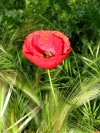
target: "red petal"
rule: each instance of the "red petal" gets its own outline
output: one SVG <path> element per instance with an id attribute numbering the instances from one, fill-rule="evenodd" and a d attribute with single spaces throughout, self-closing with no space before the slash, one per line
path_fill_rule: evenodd
<path id="1" fill-rule="evenodd" d="M 32 55 L 28 53 L 24 53 L 25 57 L 31 61 L 31 62 L 40 67 L 46 69 L 53 69 L 54 68 L 62 62 L 62 59 L 63 61 L 65 57 L 66 58 L 69 54 L 71 51 L 72 50 L 68 51 L 69 52 L 64 55 L 59 55 L 48 58 L 42 57 L 44 56 L 40 57 L 41 56 Z"/>

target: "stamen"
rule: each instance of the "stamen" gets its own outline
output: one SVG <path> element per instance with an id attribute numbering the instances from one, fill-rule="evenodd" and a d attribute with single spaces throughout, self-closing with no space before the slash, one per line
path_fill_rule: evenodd
<path id="1" fill-rule="evenodd" d="M 44 52 L 43 55 L 46 59 L 47 58 L 52 57 L 52 54 L 49 52 Z"/>

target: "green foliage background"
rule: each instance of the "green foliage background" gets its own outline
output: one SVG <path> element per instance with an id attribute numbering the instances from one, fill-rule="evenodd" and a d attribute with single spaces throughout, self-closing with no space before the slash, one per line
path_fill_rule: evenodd
<path id="1" fill-rule="evenodd" d="M 44 0 L 46 1 L 38 0 L 7 0 L 1 0 L 0 5 L 0 72 L 0 133 L 85 133 L 91 133 L 94 131 L 100 131 L 100 7 L 100 0 Z M 62 32 L 67 35 L 70 39 L 73 52 L 56 68 L 50 71 L 50 77 L 49 79 L 47 71 L 39 68 L 33 64 L 28 61 L 22 54 L 22 47 L 24 39 L 26 35 L 36 30 L 41 30 L 39 29 L 50 30 L 58 30 Z M 54 94 L 53 96 L 51 88 L 54 89 Z M 50 84 L 50 78 L 52 82 Z"/>

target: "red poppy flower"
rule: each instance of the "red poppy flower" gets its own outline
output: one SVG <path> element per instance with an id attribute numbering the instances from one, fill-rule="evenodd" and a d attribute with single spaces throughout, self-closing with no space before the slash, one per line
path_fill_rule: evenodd
<path id="1" fill-rule="evenodd" d="M 31 62 L 40 67 L 46 69 L 52 69 L 54 68 L 62 62 L 62 60 L 64 60 L 69 54 L 72 50 L 72 48 L 70 48 L 70 43 L 69 38 L 62 33 L 58 31 L 48 30 L 40 30 L 29 34 L 26 38 L 23 45 L 22 50 L 23 53 L 25 57 L 31 61 Z"/>

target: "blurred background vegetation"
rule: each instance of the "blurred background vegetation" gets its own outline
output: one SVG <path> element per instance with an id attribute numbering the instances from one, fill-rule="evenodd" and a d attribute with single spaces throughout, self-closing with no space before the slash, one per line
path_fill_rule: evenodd
<path id="1" fill-rule="evenodd" d="M 91 133 L 94 131 L 100 131 L 100 1 L 98 0 L 32 0 L 1 0 L 0 5 L 0 133 Z M 24 38 L 30 33 L 36 30 L 41 30 L 39 29 L 50 30 L 58 30 L 62 32 L 67 35 L 70 39 L 73 52 L 56 68 L 50 71 L 52 82 L 54 88 L 56 101 L 57 102 L 55 105 L 54 99 L 51 92 L 51 87 L 49 81 L 48 75 L 46 70 L 41 69 L 36 66 L 28 61 L 22 54 L 22 47 Z"/>

